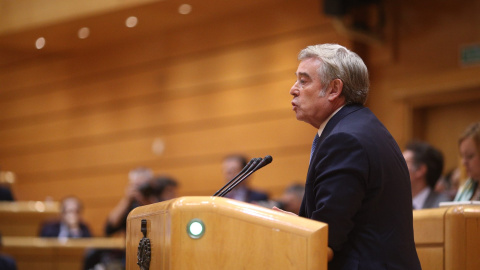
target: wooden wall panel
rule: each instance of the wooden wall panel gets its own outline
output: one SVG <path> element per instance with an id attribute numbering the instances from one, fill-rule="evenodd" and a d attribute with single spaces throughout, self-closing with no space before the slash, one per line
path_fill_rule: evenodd
<path id="1" fill-rule="evenodd" d="M 475 15 L 480 11 L 479 1 L 469 0 L 460 5 L 455 1 L 420 1 L 389 1 L 389 14 L 391 25 L 384 46 L 370 46 L 369 51 L 370 72 L 372 77 L 369 106 L 392 133 L 401 147 L 414 137 L 413 126 L 414 109 L 425 106 L 432 106 L 432 101 L 438 102 L 438 95 L 448 98 L 442 101 L 441 106 L 458 102 L 458 97 L 464 95 L 466 91 L 478 92 L 480 88 L 480 82 L 477 75 L 480 71 L 479 65 L 464 66 L 460 62 L 460 49 L 467 44 L 478 44 L 480 31 L 479 17 Z M 449 157 L 455 153 L 448 152 Z"/>
<path id="2" fill-rule="evenodd" d="M 62 110 L 57 113 L 52 113 L 40 118 L 33 116 L 30 123 L 24 124 L 13 122 L 0 131 L 0 139 L 5 142 L 3 152 L 8 153 L 8 147 L 54 142 L 65 141 L 88 137 L 101 137 L 132 133 L 158 129 L 170 129 L 183 124 L 237 116 L 253 114 L 289 108 L 290 99 L 289 90 L 293 75 L 289 72 L 288 76 L 284 73 L 271 79 L 278 80 L 265 83 L 259 83 L 255 86 L 235 87 L 220 89 L 216 88 L 201 94 L 175 98 L 163 97 L 163 93 L 159 93 L 129 100 L 113 101 L 107 104 L 102 103 L 79 109 Z"/>
<path id="3" fill-rule="evenodd" d="M 137 166 L 148 166 L 158 173 L 169 173 L 180 181 L 180 195 L 210 195 L 221 186 L 220 164 L 222 157 L 230 152 L 242 152 L 252 157 L 272 154 L 274 162 L 254 175 L 250 184 L 278 196 L 289 183 L 304 180 L 313 130 L 308 124 L 296 121 L 290 106 L 289 88 L 295 79 L 296 57 L 299 50 L 310 44 L 333 42 L 352 48 L 356 43 L 336 33 L 328 19 L 321 15 L 318 1 L 306 0 L 300 4 L 283 0 L 273 7 L 269 6 L 206 18 L 202 23 L 181 25 L 173 29 L 150 32 L 140 29 L 144 34 L 88 50 L 66 49 L 58 53 L 29 53 L 29 57 L 11 66 L 0 66 L 0 165 L 2 169 L 16 172 L 19 178 L 13 188 L 18 198 L 23 200 L 52 198 L 56 200 L 70 194 L 78 195 L 86 204 L 85 220 L 92 224 L 95 235 L 101 235 L 104 221 L 109 211 L 123 195 L 128 171 Z M 480 83 L 473 78 L 479 67 L 462 67 L 456 60 L 460 45 L 477 42 L 479 30 L 478 17 L 472 16 L 480 11 L 477 3 L 468 0 L 463 6 L 451 0 L 440 3 L 430 0 L 422 3 L 393 1 L 389 2 L 393 27 L 385 44 L 380 46 L 368 46 L 368 53 L 363 55 L 370 69 L 372 81 L 368 105 L 392 133 L 401 147 L 411 138 L 412 110 L 420 106 L 425 96 L 414 94 L 418 91 L 432 95 L 438 92 L 478 91 Z M 158 138 L 163 139 L 166 147 L 162 155 L 152 153 L 152 142 Z M 24 55 L 24 50 L 11 50 L 12 54 Z M 433 134 L 431 140 L 436 143 L 439 137 Z"/>
<path id="4" fill-rule="evenodd" d="M 117 37 L 118 41 L 114 44 L 104 44 L 103 48 L 94 48 L 86 51 L 81 49 L 81 44 L 90 45 L 90 38 L 78 43 L 78 39 L 72 36 L 62 37 L 72 40 L 74 49 L 55 54 L 37 52 L 31 60 L 17 63 L 16 69 L 22 69 L 22 74 L 6 66 L 0 74 L 0 80 L 5 87 L 0 89 L 0 96 L 16 97 L 34 93 L 45 93 L 51 84 L 59 81 L 69 84 L 86 83 L 100 78 L 103 80 L 118 79 L 119 74 L 127 75 L 134 71 L 143 71 L 185 61 L 189 61 L 195 58 L 207 58 L 235 48 L 247 49 L 262 44 L 269 44 L 273 47 L 270 55 L 277 57 L 287 54 L 295 55 L 298 48 L 291 52 L 279 47 L 274 49 L 276 41 L 304 36 L 309 32 L 314 43 L 318 34 L 325 35 L 332 34 L 332 28 L 327 17 L 322 16 L 318 0 L 302 0 L 302 5 L 294 5 L 288 1 L 276 2 L 274 7 L 270 2 L 251 10 L 245 9 L 226 14 L 224 10 L 217 10 L 215 17 L 205 17 L 200 23 L 177 25 L 167 29 L 156 29 L 155 24 L 170 24 L 150 17 L 151 22 L 140 22 L 133 32 L 143 33 L 128 35 L 123 27 L 119 29 L 96 29 L 96 33 L 92 32 L 91 39 L 103 41 L 96 35 L 103 33 Z M 172 6 L 172 2 L 168 2 L 154 4 L 96 17 L 89 19 L 93 23 L 114 20 L 121 20 L 135 13 L 157 16 L 165 11 L 164 4 Z M 84 23 L 83 21 L 62 24 L 73 28 Z M 44 31 L 33 31 L 23 35 L 36 37 Z M 331 36 L 330 41 L 340 41 L 338 37 Z M 12 51 L 12 53 L 23 54 L 26 50 Z M 52 26 L 52 31 L 64 29 L 59 24 L 58 29 Z M 49 69 L 44 68 L 45 63 L 49 65 Z M 269 1 L 255 1 L 260 3 Z M 250 56 L 244 61 L 249 61 Z M 210 9 L 216 9 L 213 5 Z"/>
<path id="5" fill-rule="evenodd" d="M 459 103 L 433 107 L 424 109 L 425 120 L 424 122 L 423 129 L 425 132 L 424 139 L 430 142 L 437 147 L 444 153 L 445 163 L 445 173 L 461 164 L 460 163 L 458 147 L 458 139 L 469 124 L 480 121 L 480 99 Z"/>
<path id="6" fill-rule="evenodd" d="M 185 130 L 164 136 L 160 135 L 165 143 L 165 151 L 162 156 L 166 159 L 217 154 L 230 150 L 236 150 L 252 151 L 256 149 L 270 149 L 278 147 L 286 148 L 301 145 L 309 145 L 310 138 L 308 132 L 315 132 L 313 128 L 297 122 L 291 112 L 285 113 L 279 113 L 280 117 L 271 119 L 264 119 L 260 116 L 253 115 L 240 123 L 234 123 L 224 126 L 217 126 L 195 129 L 194 125 L 191 131 Z M 66 170 L 80 170 L 97 167 L 105 167 L 132 163 L 136 160 L 148 160 L 154 158 L 151 148 L 154 137 L 148 136 L 124 140 L 115 140 L 98 144 L 77 147 L 73 145 L 68 149 L 55 150 L 43 153 L 31 153 L 11 157 L 3 162 L 4 166 L 15 168 L 24 166 L 19 177 L 28 175 L 32 177 L 43 172 L 55 171 L 59 169 Z"/>
<path id="7" fill-rule="evenodd" d="M 0 112 L 0 166 L 16 173 L 19 178 L 13 188 L 18 200 L 57 200 L 72 194 L 81 198 L 85 205 L 85 220 L 91 224 L 95 235 L 102 235 L 107 214 L 124 194 L 129 170 L 138 166 L 148 166 L 158 173 L 170 174 L 180 182 L 179 195 L 211 195 L 224 184 L 221 174 L 221 161 L 224 156 L 233 152 L 243 153 L 251 157 L 273 156 L 274 162 L 251 177 L 250 184 L 269 193 L 274 197 L 280 196 L 286 186 L 294 182 L 304 182 L 311 143 L 315 130 L 307 124 L 296 120 L 290 104 L 291 98 L 288 92 L 295 79 L 296 55 L 306 45 L 324 42 L 338 42 L 348 45 L 348 41 L 336 34 L 327 19 L 320 14 L 317 1 L 307 0 L 313 8 L 306 9 L 292 2 L 283 2 L 273 8 L 244 11 L 207 20 L 203 23 L 170 30 L 84 52 L 66 51 L 62 54 L 45 54 L 17 64 L 12 69 L 0 68 Z M 166 148 L 160 156 L 151 151 L 154 139 L 162 139 Z"/>

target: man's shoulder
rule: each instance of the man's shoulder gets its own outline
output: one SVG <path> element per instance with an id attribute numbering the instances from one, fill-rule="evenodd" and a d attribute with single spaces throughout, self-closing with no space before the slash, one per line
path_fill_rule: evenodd
<path id="1" fill-rule="evenodd" d="M 440 193 L 433 191 L 431 191 L 426 200 L 424 204 L 423 208 L 434 208 L 439 207 L 439 203 L 442 202 L 452 201 L 451 200 L 446 193 Z"/>

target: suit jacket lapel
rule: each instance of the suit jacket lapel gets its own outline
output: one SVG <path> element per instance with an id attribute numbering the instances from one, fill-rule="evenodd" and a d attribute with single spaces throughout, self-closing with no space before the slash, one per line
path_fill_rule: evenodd
<path id="1" fill-rule="evenodd" d="M 359 105 L 345 105 L 342 109 L 337 112 L 329 121 L 325 127 L 322 133 L 314 151 L 312 156 L 307 175 L 307 184 L 309 180 L 312 174 L 311 174 L 314 167 L 317 161 L 316 155 L 323 141 L 333 130 L 340 120 L 351 113 L 363 108 L 363 106 Z M 302 204 L 300 210 L 300 216 L 310 217 L 311 212 L 308 208 L 308 204 L 306 201 L 306 194 L 303 199 Z"/>
<path id="2" fill-rule="evenodd" d="M 335 114 L 328 122 L 323 131 L 318 142 L 315 150 L 313 156 L 315 156 L 315 151 L 316 153 L 325 138 L 330 134 L 339 121 L 343 119 L 343 118 L 351 113 L 363 108 L 365 108 L 363 106 L 359 105 L 345 105 L 342 109 Z"/>

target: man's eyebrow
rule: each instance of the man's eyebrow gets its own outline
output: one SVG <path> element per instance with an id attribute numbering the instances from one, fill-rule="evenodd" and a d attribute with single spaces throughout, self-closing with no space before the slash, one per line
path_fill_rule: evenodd
<path id="1" fill-rule="evenodd" d="M 310 75 L 308 73 L 304 72 L 299 72 L 295 74 L 298 76 L 303 76 L 309 78 L 310 78 Z"/>

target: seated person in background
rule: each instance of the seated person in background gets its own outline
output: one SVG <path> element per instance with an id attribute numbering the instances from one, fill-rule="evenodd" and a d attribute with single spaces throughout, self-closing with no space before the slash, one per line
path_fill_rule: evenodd
<path id="1" fill-rule="evenodd" d="M 60 220 L 46 223 L 42 225 L 40 237 L 49 237 L 68 238 L 72 238 L 91 237 L 90 231 L 87 225 L 81 221 L 82 204 L 78 198 L 70 196 L 63 199 L 61 203 L 61 215 Z"/>
<path id="2" fill-rule="evenodd" d="M 298 215 L 303 198 L 305 190 L 305 189 L 304 185 L 300 184 L 292 184 L 286 189 L 282 196 L 279 200 L 279 204 L 278 208 L 279 208 L 286 211 L 294 213 Z"/>
<path id="3" fill-rule="evenodd" d="M 0 201 L 15 201 L 14 197 L 10 188 L 10 184 L 14 181 L 14 174 L 11 172 L 4 172 L 0 171 Z"/>
<path id="4" fill-rule="evenodd" d="M 177 189 L 178 185 L 176 181 L 172 178 L 168 176 L 164 175 L 158 175 L 160 176 L 155 176 L 145 185 L 140 187 L 140 191 L 147 199 L 149 203 L 155 203 L 164 201 L 172 199 L 177 197 Z"/>
<path id="5" fill-rule="evenodd" d="M 435 192 L 440 193 L 445 193 L 451 201 L 453 201 L 457 192 L 458 192 L 460 181 L 461 176 L 461 172 L 460 168 L 456 167 L 448 172 L 448 173 L 438 181 L 435 187 Z"/>
<path id="6" fill-rule="evenodd" d="M 13 258 L 6 254 L 0 253 L 0 270 L 15 270 L 17 269 L 16 262 Z M 0 233 L 0 249 L 2 246 L 2 237 Z"/>
<path id="7" fill-rule="evenodd" d="M 136 207 L 168 200 L 175 198 L 178 185 L 176 180 L 166 175 L 152 176 L 151 171 L 145 168 L 137 168 L 129 173 L 131 183 L 127 190 L 126 195 L 114 210 L 120 213 L 113 213 L 123 219 L 119 221 L 117 227 L 112 227 L 108 220 L 107 222 L 106 231 L 108 237 L 117 231 L 126 232 L 126 222 L 129 212 Z M 105 249 L 103 250 L 89 250 L 85 256 L 84 265 L 84 269 L 108 269 L 120 266 L 123 270 L 125 266 L 125 250 L 115 250 Z M 126 202 L 130 203 L 127 206 Z"/>
<path id="8" fill-rule="evenodd" d="M 459 149 L 462 163 L 469 178 L 458 191 L 453 201 L 461 201 L 480 200 L 480 187 L 479 183 L 480 179 L 480 122 L 476 122 L 468 127 L 467 128 L 459 139 Z"/>
<path id="9" fill-rule="evenodd" d="M 225 197 L 245 202 L 251 203 L 259 201 L 267 201 L 269 196 L 265 193 L 251 189 L 248 185 L 248 178 L 247 178 L 228 193 L 227 193 Z M 248 162 L 246 157 L 241 155 L 233 154 L 224 158 L 222 165 L 222 171 L 224 178 L 225 183 L 228 183 L 232 179 L 246 166 Z"/>
<path id="10" fill-rule="evenodd" d="M 450 200 L 444 193 L 436 193 L 434 190 L 436 184 L 442 173 L 444 161 L 442 153 L 427 143 L 416 141 L 408 143 L 403 153 L 407 165 L 410 177 L 412 194 L 412 203 L 414 209 L 437 208 L 441 202 Z"/>
<path id="11" fill-rule="evenodd" d="M 304 185 L 295 183 L 297 184 L 292 184 L 286 188 L 281 196 L 275 200 L 261 201 L 256 201 L 255 204 L 268 208 L 272 208 L 276 210 L 282 210 L 293 213 L 298 215 L 303 198 L 305 190 Z"/>
<path id="12" fill-rule="evenodd" d="M 15 200 L 12 193 L 10 189 L 6 187 L 0 186 L 0 201 L 13 201 Z"/>
<path id="13" fill-rule="evenodd" d="M 118 232 L 124 233 L 126 230 L 126 220 L 128 213 L 136 207 L 148 204 L 148 199 L 144 197 L 139 188 L 147 184 L 153 176 L 153 172 L 148 168 L 140 167 L 130 171 L 128 175 L 129 180 L 129 184 L 126 189 L 125 194 L 108 216 L 105 228 L 105 232 L 106 236 L 110 236 Z"/>

